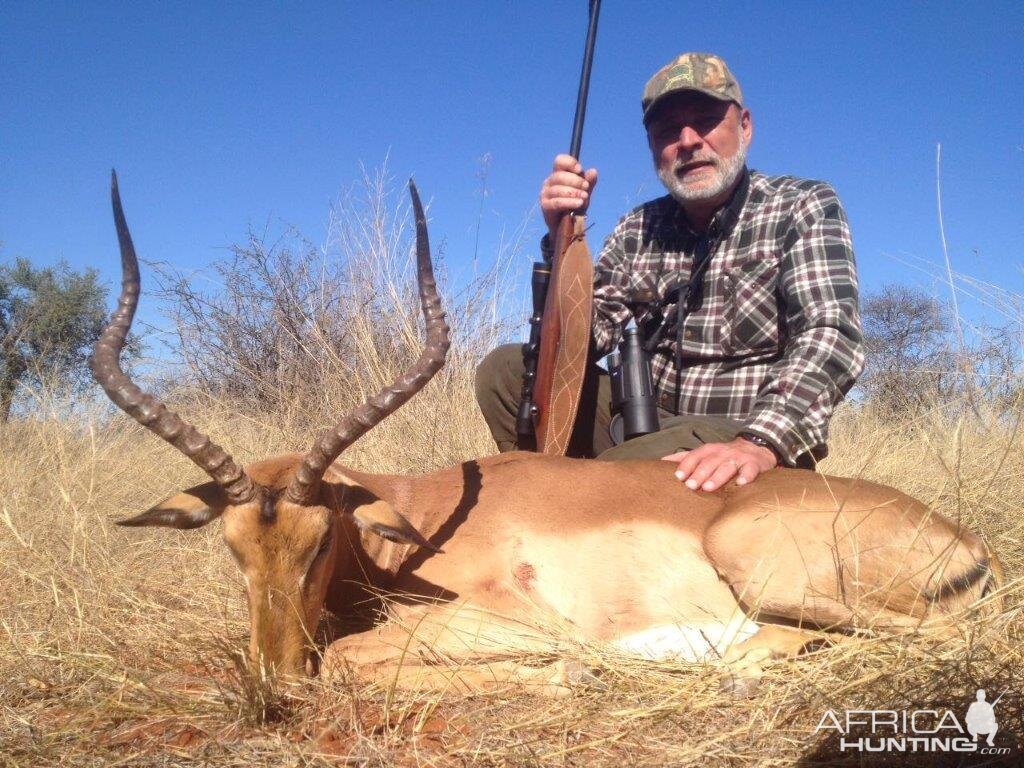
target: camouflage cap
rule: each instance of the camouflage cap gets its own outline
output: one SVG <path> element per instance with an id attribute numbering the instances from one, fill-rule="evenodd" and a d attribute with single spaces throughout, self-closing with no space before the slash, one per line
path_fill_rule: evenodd
<path id="1" fill-rule="evenodd" d="M 643 119 L 646 125 L 656 105 L 666 97 L 681 91 L 696 91 L 724 101 L 733 101 L 742 106 L 742 94 L 738 83 L 724 61 L 714 54 L 693 52 L 682 54 L 656 72 L 645 86 L 642 99 Z"/>

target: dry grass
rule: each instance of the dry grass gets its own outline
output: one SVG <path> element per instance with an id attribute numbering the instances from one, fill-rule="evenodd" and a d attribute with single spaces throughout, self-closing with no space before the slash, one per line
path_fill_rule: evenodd
<path id="1" fill-rule="evenodd" d="M 999 706 L 1001 745 L 1014 747 L 1013 765 L 1019 764 L 1024 686 L 1024 592 L 1018 578 L 1024 564 L 1020 500 L 1024 495 L 1024 452 L 1012 418 L 937 410 L 913 423 L 892 423 L 864 409 L 845 408 L 837 417 L 827 473 L 866 476 L 905 490 L 985 535 L 1004 561 L 1011 584 L 1005 592 L 1006 610 L 996 621 L 964 621 L 962 636 L 954 640 L 931 637 L 862 639 L 771 666 L 757 696 L 743 700 L 720 692 L 718 670 L 697 665 L 639 663 L 584 646 L 567 651 L 599 672 L 604 689 L 585 688 L 565 699 L 544 699 L 511 684 L 486 693 L 406 694 L 354 683 L 283 685 L 251 671 L 241 654 L 248 630 L 240 575 L 219 539 L 218 525 L 188 533 L 118 529 L 111 522 L 202 478 L 187 460 L 134 424 L 81 402 L 69 412 L 66 399 L 43 394 L 35 418 L 0 430 L 4 459 L 0 485 L 0 766 L 99 765 L 289 765 L 651 765 L 837 765 L 834 736 L 813 733 L 825 710 L 949 708 L 962 714 L 977 687 L 1008 692 Z M 425 471 L 493 451 L 472 398 L 473 361 L 495 341 L 474 311 L 493 317 L 493 308 L 465 302 L 454 318 L 459 341 L 445 374 L 345 454 L 346 462 L 363 469 L 406 472 Z M 357 381 L 346 375 L 323 401 L 275 415 L 247 412 L 244 405 L 177 393 L 174 403 L 244 462 L 309 445 L 311 423 L 322 423 L 394 375 L 395 362 L 379 353 L 380 329 L 356 329 L 364 365 Z M 419 341 L 408 312 L 394 306 L 395 334 L 411 350 Z M 891 765 L 940 764 L 931 756 L 898 756 Z"/>
<path id="2" fill-rule="evenodd" d="M 1019 587 L 1009 589 L 1006 612 L 996 623 L 966 623 L 961 639 L 868 639 L 774 666 L 757 696 L 745 701 L 720 693 L 715 669 L 681 665 L 635 663 L 586 648 L 571 651 L 600 672 L 607 690 L 585 690 L 565 700 L 544 700 L 514 686 L 479 695 L 393 694 L 371 687 L 282 686 L 256 676 L 239 656 L 247 631 L 241 579 L 220 541 L 216 525 L 193 533 L 124 531 L 110 522 L 200 478 L 191 464 L 135 425 L 82 412 L 76 419 L 42 419 L 11 425 L 0 436 L 6 461 L 0 477 L 0 550 L 3 589 L 0 598 L 0 733 L 3 765 L 243 765 L 392 764 L 725 765 L 823 764 L 835 741 L 812 734 L 825 709 L 942 707 L 962 713 L 975 687 L 1010 691 L 999 706 L 1003 728 L 1021 734 L 1019 694 L 1024 690 Z M 936 416 L 926 424 L 883 424 L 851 409 L 838 416 L 828 472 L 870 476 L 909 491 L 985 534 L 1003 558 L 1011 578 L 1022 572 L 1020 500 L 1024 486 L 1021 441 L 1003 424 Z M 467 369 L 422 393 L 404 414 L 370 435 L 348 459 L 361 467 L 429 468 L 488 452 L 488 438 L 471 400 Z M 192 404 L 190 412 L 244 461 L 304 444 L 306 435 L 281 432 L 254 415 L 228 417 L 223 410 Z"/>

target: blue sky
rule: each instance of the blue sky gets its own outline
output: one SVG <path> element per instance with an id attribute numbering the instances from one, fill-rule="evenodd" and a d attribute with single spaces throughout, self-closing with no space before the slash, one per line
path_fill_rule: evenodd
<path id="1" fill-rule="evenodd" d="M 107 194 L 109 168 L 118 168 L 125 204 L 140 255 L 194 269 L 218 257 L 252 227 L 295 225 L 316 243 L 324 239 L 328 207 L 361 172 L 385 161 L 398 180 L 413 175 L 432 204 L 432 239 L 444 242 L 448 261 L 457 270 L 472 254 L 480 197 L 479 158 L 491 155 L 481 242 L 483 258 L 530 213 L 553 155 L 568 146 L 586 19 L 586 0 L 554 2 L 201 3 L 5 3 L 0 31 L 0 257 L 96 266 L 113 283 L 117 253 Z M 935 152 L 942 142 L 945 227 L 954 269 L 1024 294 L 1024 58 L 1024 2 L 929 3 L 695 3 L 604 0 L 582 155 L 602 173 L 590 215 L 594 250 L 629 206 L 660 194 L 640 125 L 639 95 L 645 80 L 682 50 L 709 50 L 726 58 L 742 85 L 756 124 L 749 164 L 763 171 L 826 179 L 837 187 L 850 216 L 864 289 L 898 279 L 934 289 L 928 278 L 906 266 L 907 260 L 942 264 L 935 198 Z M 533 253 L 521 255 L 524 287 Z M 536 237 L 542 233 L 537 211 L 529 219 Z"/>

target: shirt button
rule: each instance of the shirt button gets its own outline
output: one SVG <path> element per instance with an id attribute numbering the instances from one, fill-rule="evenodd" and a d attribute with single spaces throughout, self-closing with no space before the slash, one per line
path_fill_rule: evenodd
<path id="1" fill-rule="evenodd" d="M 689 340 L 693 340 L 697 337 L 695 331 L 691 330 L 685 330 L 684 333 L 684 339 Z"/>

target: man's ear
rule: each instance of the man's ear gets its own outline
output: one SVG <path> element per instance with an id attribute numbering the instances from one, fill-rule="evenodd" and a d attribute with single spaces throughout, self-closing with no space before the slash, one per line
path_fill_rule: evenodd
<path id="1" fill-rule="evenodd" d="M 745 108 L 741 108 L 740 115 L 740 127 L 745 139 L 745 143 L 748 148 L 753 136 L 753 125 L 752 116 L 749 109 Z"/>
<path id="2" fill-rule="evenodd" d="M 194 529 L 205 525 L 220 516 L 228 504 L 226 494 L 221 486 L 211 481 L 185 490 L 169 497 L 156 505 L 136 516 L 117 521 L 117 525 L 136 527 L 154 526 L 181 529 Z"/>
<path id="3" fill-rule="evenodd" d="M 383 500 L 376 501 L 358 506 L 353 510 L 353 516 L 358 526 L 388 540 L 403 543 L 412 544 L 436 553 L 443 552 L 423 537 L 401 514 L 397 513 L 389 503 Z"/>

